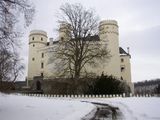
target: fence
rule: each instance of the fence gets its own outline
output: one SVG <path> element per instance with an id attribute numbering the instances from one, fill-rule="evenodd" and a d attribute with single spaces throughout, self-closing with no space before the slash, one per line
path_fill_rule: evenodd
<path id="1" fill-rule="evenodd" d="M 159 97 L 160 95 L 156 94 L 140 94 L 142 95 L 139 94 L 135 95 L 131 93 L 129 94 L 124 94 L 126 93 L 120 94 L 106 95 L 90 95 L 92 94 L 88 95 L 83 95 L 85 94 L 77 95 L 60 95 L 46 94 L 32 94 L 24 93 L 21 95 L 28 96 L 42 97 L 46 97 L 61 98 L 108 98 L 123 97 Z"/>

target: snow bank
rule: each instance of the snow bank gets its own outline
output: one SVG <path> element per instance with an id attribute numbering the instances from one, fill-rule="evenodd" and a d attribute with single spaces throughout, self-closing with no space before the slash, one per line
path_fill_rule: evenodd
<path id="1" fill-rule="evenodd" d="M 82 102 L 69 99 L 64 100 L 52 98 L 46 98 L 34 97 L 11 95 L 7 95 L 0 93 L 0 120 L 79 120 L 83 117 L 93 109 L 95 108 L 92 104 L 86 103 L 82 103 Z"/>

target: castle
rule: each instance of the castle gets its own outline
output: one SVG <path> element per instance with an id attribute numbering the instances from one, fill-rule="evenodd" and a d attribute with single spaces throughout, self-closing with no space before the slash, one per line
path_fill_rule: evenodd
<path id="1" fill-rule="evenodd" d="M 127 53 L 123 48 L 119 47 L 119 34 L 117 21 L 113 20 L 104 20 L 99 23 L 99 33 L 96 38 L 105 43 L 106 42 L 108 46 L 107 46 L 109 50 L 112 57 L 110 58 L 108 62 L 101 63 L 101 64 L 102 65 L 97 68 L 88 68 L 88 70 L 100 75 L 104 72 L 104 74 L 115 76 L 115 77 L 125 81 L 132 87 L 131 76 L 131 69 L 130 60 L 131 56 L 129 53 L 129 47 Z M 57 41 L 60 41 L 63 37 L 64 41 L 67 36 L 64 32 L 67 28 L 65 24 L 61 24 L 59 30 L 59 35 L 58 40 L 54 41 L 51 37 L 48 42 L 47 32 L 40 30 L 33 30 L 30 32 L 29 39 L 29 48 L 28 71 L 28 75 L 27 77 L 28 81 L 32 81 L 35 76 L 41 76 L 45 79 L 52 78 L 56 77 L 56 73 L 55 75 L 52 69 L 51 71 L 52 65 L 48 63 L 49 55 L 46 51 L 57 44 Z"/>

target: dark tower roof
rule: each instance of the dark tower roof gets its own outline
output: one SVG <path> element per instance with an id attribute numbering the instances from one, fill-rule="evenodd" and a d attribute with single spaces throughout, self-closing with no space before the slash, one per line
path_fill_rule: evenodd
<path id="1" fill-rule="evenodd" d="M 120 55 L 126 55 L 130 56 L 130 54 L 125 51 L 122 47 L 119 47 L 119 51 Z"/>

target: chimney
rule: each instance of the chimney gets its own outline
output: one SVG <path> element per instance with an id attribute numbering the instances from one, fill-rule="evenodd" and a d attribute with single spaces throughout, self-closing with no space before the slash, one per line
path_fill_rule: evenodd
<path id="1" fill-rule="evenodd" d="M 130 48 L 128 46 L 127 49 L 128 54 L 130 54 Z"/>
<path id="2" fill-rule="evenodd" d="M 49 38 L 49 44 L 52 45 L 53 43 L 53 38 Z"/>

